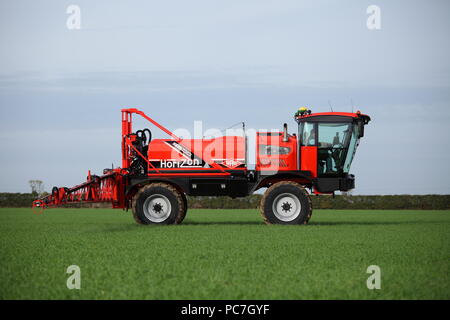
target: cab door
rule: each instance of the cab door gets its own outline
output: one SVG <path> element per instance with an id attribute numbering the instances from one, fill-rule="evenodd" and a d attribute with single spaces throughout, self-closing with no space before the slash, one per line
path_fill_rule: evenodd
<path id="1" fill-rule="evenodd" d="M 342 176 L 344 172 L 345 161 L 347 156 L 349 143 L 352 136 L 352 123 L 346 122 L 321 122 L 317 124 L 318 126 L 317 163 L 318 176 Z"/>
<path id="2" fill-rule="evenodd" d="M 312 177 L 317 177 L 317 169 L 318 165 L 317 156 L 317 123 L 311 122 L 301 122 L 300 133 L 301 137 L 300 138 L 300 170 L 305 171 L 310 171 Z"/>

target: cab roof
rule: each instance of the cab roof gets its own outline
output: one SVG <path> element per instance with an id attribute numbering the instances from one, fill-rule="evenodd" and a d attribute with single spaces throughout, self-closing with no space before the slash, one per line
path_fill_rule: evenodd
<path id="1" fill-rule="evenodd" d="M 358 111 L 356 113 L 340 112 L 326 112 L 305 114 L 297 116 L 296 119 L 299 122 L 308 121 L 321 122 L 319 121 L 330 122 L 337 122 L 341 121 L 348 122 L 352 122 L 360 118 L 366 125 L 371 119 L 369 116 Z"/>

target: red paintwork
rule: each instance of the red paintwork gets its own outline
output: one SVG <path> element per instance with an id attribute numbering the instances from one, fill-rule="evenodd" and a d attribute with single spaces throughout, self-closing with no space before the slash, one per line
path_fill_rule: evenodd
<path id="1" fill-rule="evenodd" d="M 245 138 L 237 136 L 228 136 L 211 139 L 181 139 L 177 142 L 185 147 L 200 159 L 204 160 L 211 167 L 204 167 L 199 164 L 194 163 L 192 168 L 185 167 L 184 170 L 204 170 L 206 174 L 210 171 L 219 169 L 225 173 L 225 169 L 246 169 L 241 167 L 245 164 Z M 166 160 L 175 161 L 181 161 L 185 160 L 190 161 L 190 159 L 166 143 L 174 140 L 162 139 L 153 139 L 150 144 L 148 154 L 149 170 L 153 169 L 161 173 L 171 171 L 175 171 L 180 169 L 180 167 L 167 168 L 155 168 L 152 163 L 157 163 L 166 162 Z"/>
<path id="2" fill-rule="evenodd" d="M 315 146 L 302 146 L 301 149 L 301 159 L 300 157 L 301 165 L 301 170 L 308 171 L 310 171 L 313 178 L 317 177 L 317 147 Z"/>
<path id="3" fill-rule="evenodd" d="M 297 140 L 296 136 L 288 136 L 288 141 L 283 143 L 283 136 L 281 132 L 279 134 L 265 135 L 268 133 L 262 132 L 257 132 L 256 141 L 256 171 L 288 171 L 297 170 Z M 287 147 L 291 149 L 290 153 L 283 155 L 262 155 L 260 147 L 262 145 L 270 145 L 282 147 Z"/>

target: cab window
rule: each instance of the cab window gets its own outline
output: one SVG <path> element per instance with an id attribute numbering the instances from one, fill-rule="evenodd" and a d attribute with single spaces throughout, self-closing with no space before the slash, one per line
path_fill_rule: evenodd
<path id="1" fill-rule="evenodd" d="M 351 136 L 351 123 L 319 123 L 318 128 L 318 173 L 321 175 L 338 174 L 342 174 L 344 170 L 344 165 Z"/>
<path id="2" fill-rule="evenodd" d="M 302 125 L 302 130 L 301 145 L 304 146 L 315 146 L 316 144 L 316 132 L 314 123 L 308 122 L 304 122 Z"/>

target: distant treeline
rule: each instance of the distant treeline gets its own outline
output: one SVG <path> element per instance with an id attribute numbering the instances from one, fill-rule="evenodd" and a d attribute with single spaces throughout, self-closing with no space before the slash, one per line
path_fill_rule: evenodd
<path id="1" fill-rule="evenodd" d="M 380 195 L 376 196 L 364 195 L 336 195 L 335 197 L 322 195 L 324 196 L 312 196 L 313 208 L 316 209 L 423 209 L 446 210 L 450 209 L 450 195 Z M 262 195 L 256 194 L 243 198 L 232 199 L 228 197 L 188 197 L 189 208 L 224 208 L 235 209 L 258 208 Z M 30 193 L 0 193 L 0 207 L 30 207 L 32 202 L 38 196 Z M 110 204 L 86 204 L 82 207 L 110 207 Z"/>
<path id="2" fill-rule="evenodd" d="M 0 193 L 0 207 L 31 207 L 32 202 L 37 198 L 37 195 L 29 193 Z"/>

